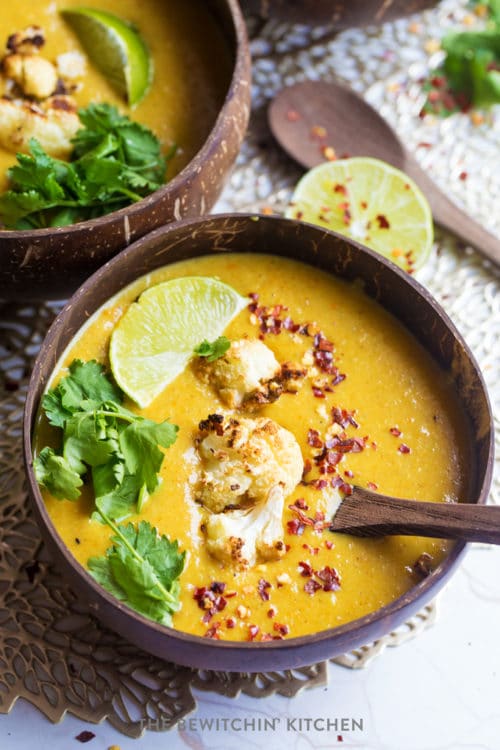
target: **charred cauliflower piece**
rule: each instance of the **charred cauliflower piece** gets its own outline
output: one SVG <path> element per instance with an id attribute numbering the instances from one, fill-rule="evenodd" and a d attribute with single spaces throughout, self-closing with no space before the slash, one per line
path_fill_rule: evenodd
<path id="1" fill-rule="evenodd" d="M 274 487 L 280 487 L 284 496 L 290 494 L 301 479 L 303 470 L 303 461 L 300 448 L 293 434 L 269 418 L 229 418 L 225 420 L 223 416 L 215 414 L 200 423 L 200 437 L 198 443 L 198 451 L 202 461 L 202 474 L 199 498 L 204 507 L 215 513 L 265 502 Z"/>
<path id="2" fill-rule="evenodd" d="M 30 26 L 23 30 L 15 32 L 8 37 L 6 45 L 6 49 L 8 53 L 32 54 L 38 52 L 45 43 L 45 35 L 43 29 L 38 26 Z"/>
<path id="3" fill-rule="evenodd" d="M 54 97 L 45 102 L 42 108 L 24 100 L 16 100 L 12 101 L 5 99 L 0 100 L 0 145 L 6 149 L 15 152 L 29 153 L 29 143 L 31 138 L 36 138 L 47 153 L 57 158 L 66 158 L 70 155 L 72 148 L 71 140 L 82 125 L 71 103 L 67 101 L 65 97 Z"/>
<path id="4" fill-rule="evenodd" d="M 57 87 L 58 77 L 55 66 L 49 61 L 37 55 L 30 55 L 15 53 L 5 57 L 3 63 L 3 69 L 6 77 L 12 79 L 20 88 L 25 96 L 30 97 L 34 97 L 39 100 L 45 99 L 53 94 Z"/>
<path id="5" fill-rule="evenodd" d="M 258 558 L 265 560 L 275 560 L 283 556 L 285 552 L 285 544 L 283 538 L 282 516 L 284 501 L 284 493 L 280 487 L 274 487 L 271 491 L 268 499 L 264 504 L 260 504 L 248 511 L 238 510 L 215 514 L 211 514 L 206 521 L 206 541 L 208 551 L 215 557 L 225 563 L 244 568 L 255 564 Z"/>
<path id="6" fill-rule="evenodd" d="M 222 401 L 230 408 L 242 407 L 252 410 L 276 400 L 285 390 L 294 391 L 298 390 L 298 381 L 305 375 L 305 371 L 288 363 L 281 366 L 276 359 L 273 352 L 259 339 L 243 339 L 232 342 L 230 347 L 224 355 L 212 362 L 201 359 L 196 361 L 197 374 L 217 391 Z"/>
<path id="7" fill-rule="evenodd" d="M 264 418 L 226 418 L 215 413 L 201 423 L 198 450 L 202 464 L 202 475 L 198 499 L 208 511 L 204 524 L 208 551 L 223 562 L 242 567 L 253 565 L 258 557 L 265 560 L 280 558 L 285 552 L 283 537 L 282 516 L 284 500 L 302 479 L 303 461 L 299 445 L 292 434 L 272 420 Z"/>

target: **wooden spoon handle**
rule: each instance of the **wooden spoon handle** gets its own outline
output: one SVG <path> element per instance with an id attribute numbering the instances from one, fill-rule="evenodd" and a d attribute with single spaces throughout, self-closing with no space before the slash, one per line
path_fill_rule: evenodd
<path id="1" fill-rule="evenodd" d="M 496 544 L 500 544 L 500 506 L 486 506 L 463 503 L 447 503 L 414 501 L 375 495 L 368 497 L 346 496 L 342 502 L 333 519 L 332 530 L 366 536 L 380 536 L 389 534 L 412 535 L 439 538 L 458 539 Z"/>
<path id="2" fill-rule="evenodd" d="M 422 169 L 414 159 L 407 155 L 405 169 L 408 175 L 413 178 L 422 190 L 432 208 L 433 217 L 437 224 L 447 229 L 456 236 L 460 238 L 497 266 L 500 266 L 500 239 L 490 232 L 459 208 Z"/>

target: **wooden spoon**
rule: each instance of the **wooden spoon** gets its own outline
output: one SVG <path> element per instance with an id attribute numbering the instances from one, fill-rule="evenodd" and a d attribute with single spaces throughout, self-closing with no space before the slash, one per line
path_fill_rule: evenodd
<path id="1" fill-rule="evenodd" d="M 356 93 L 337 83 L 320 81 L 306 81 L 284 89 L 271 103 L 268 113 L 269 123 L 274 136 L 288 154 L 305 167 L 310 168 L 325 161 L 324 146 L 332 146 L 338 159 L 347 156 L 370 156 L 387 162 L 406 173 L 416 182 L 428 199 L 435 221 L 475 248 L 496 265 L 500 265 L 500 240 L 465 213 L 447 197 L 411 156 L 395 133 L 382 117 Z"/>
<path id="2" fill-rule="evenodd" d="M 330 530 L 360 536 L 411 535 L 500 544 L 500 506 L 490 506 L 462 503 L 427 502 L 401 499 L 379 494 L 354 485 L 352 494 L 345 496 L 333 518 Z"/>

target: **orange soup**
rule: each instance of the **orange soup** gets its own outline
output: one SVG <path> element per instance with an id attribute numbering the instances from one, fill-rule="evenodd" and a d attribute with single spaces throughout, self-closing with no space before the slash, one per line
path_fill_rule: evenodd
<path id="1" fill-rule="evenodd" d="M 51 382 L 54 386 L 74 359 L 97 360 L 109 368 L 108 352 L 111 333 L 129 306 L 144 289 L 169 279 L 195 275 L 218 278 L 249 298 L 248 306 L 234 318 L 223 334 L 231 341 L 261 341 L 280 363 L 291 362 L 303 369 L 299 385 L 247 412 L 244 404 L 230 406 L 207 378 L 201 378 L 194 360 L 146 409 L 140 410 L 128 401 L 127 407 L 157 422 L 168 418 L 180 428 L 175 443 L 165 451 L 160 485 L 130 522 L 147 521 L 187 551 L 185 567 L 180 577 L 180 610 L 172 616 L 174 628 L 198 635 L 231 640 L 265 640 L 305 635 L 345 623 L 375 610 L 400 596 L 443 559 L 449 548 L 445 541 L 412 537 L 362 539 L 330 532 L 328 526 L 337 500 L 353 483 L 395 496 L 440 502 L 457 502 L 466 489 L 467 428 L 451 384 L 418 342 L 390 315 L 356 286 L 304 264 L 274 256 L 224 253 L 171 264 L 138 280 L 111 300 L 93 316 L 66 351 Z M 277 529 L 284 546 L 277 557 L 257 554 L 250 565 L 212 554 L 206 530 L 215 515 L 200 502 L 200 423 L 215 414 L 236 424 L 249 420 L 270 420 L 291 435 L 302 455 L 298 482 L 285 498 Z M 43 490 L 48 511 L 65 544 L 84 567 L 91 556 L 103 554 L 110 544 L 110 528 L 90 519 L 94 500 L 87 486 L 77 502 L 59 501 Z M 58 438 L 42 416 L 37 427 L 37 450 L 48 443 L 56 446 Z M 221 513 L 232 513 L 229 504 Z"/>

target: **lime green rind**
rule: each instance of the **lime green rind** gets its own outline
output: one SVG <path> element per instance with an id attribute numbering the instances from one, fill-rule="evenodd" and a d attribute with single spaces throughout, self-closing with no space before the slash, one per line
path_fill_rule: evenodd
<path id="1" fill-rule="evenodd" d="M 81 7 L 61 10 L 61 14 L 74 30 L 90 59 L 105 76 L 118 93 L 125 98 L 130 106 L 135 106 L 146 94 L 150 87 L 153 77 L 153 65 L 150 53 L 144 40 L 131 23 L 111 13 L 90 7 Z"/>

